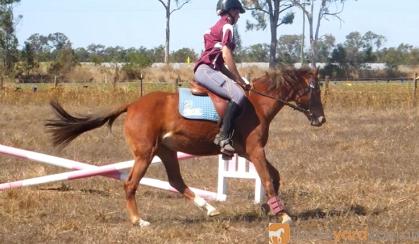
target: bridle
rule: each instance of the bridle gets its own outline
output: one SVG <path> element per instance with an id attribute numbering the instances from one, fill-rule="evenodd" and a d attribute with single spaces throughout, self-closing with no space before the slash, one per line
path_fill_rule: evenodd
<path id="1" fill-rule="evenodd" d="M 274 100 L 293 109 L 303 113 L 311 118 L 313 117 L 313 113 L 310 111 L 311 103 L 311 96 L 316 89 L 319 89 L 319 84 L 313 79 L 311 79 L 308 86 L 303 90 L 297 94 L 299 98 L 300 97 L 309 94 L 310 99 L 309 97 L 310 102 L 309 107 L 308 109 L 302 107 L 297 104 L 294 104 L 287 101 L 281 98 L 278 98 L 261 92 L 256 90 L 253 86 L 250 90 L 250 91 L 261 96 L 269 98 Z"/>

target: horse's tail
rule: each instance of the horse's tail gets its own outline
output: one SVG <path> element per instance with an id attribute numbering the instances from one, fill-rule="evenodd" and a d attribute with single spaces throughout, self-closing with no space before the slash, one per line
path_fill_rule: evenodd
<path id="1" fill-rule="evenodd" d="M 101 115 L 96 115 L 84 116 L 76 117 L 71 115 L 66 111 L 63 108 L 56 100 L 52 100 L 50 104 L 57 116 L 57 118 L 48 120 L 44 125 L 49 128 L 49 132 L 52 134 L 53 146 L 60 146 L 64 147 L 77 137 L 83 133 L 90 130 L 97 128 L 107 123 L 110 129 L 113 123 L 118 116 L 123 113 L 127 111 L 129 104 L 123 106 L 109 113 Z"/>

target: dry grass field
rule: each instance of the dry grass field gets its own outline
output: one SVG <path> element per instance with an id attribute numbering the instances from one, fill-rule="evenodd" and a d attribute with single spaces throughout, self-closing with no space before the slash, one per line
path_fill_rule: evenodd
<path id="1" fill-rule="evenodd" d="M 322 128 L 312 128 L 302 114 L 285 108 L 277 115 L 271 127 L 267 155 L 281 173 L 281 194 L 295 222 L 291 226 L 291 243 L 419 243 L 419 187 L 418 183 L 419 143 L 419 109 L 412 108 L 411 84 L 335 84 L 331 83 L 325 103 L 327 122 Z M 268 222 L 276 222 L 275 218 L 261 214 L 259 206 L 252 203 L 253 184 L 245 180 L 229 180 L 228 201 L 213 203 L 222 213 L 219 217 L 209 218 L 192 204 L 176 194 L 140 186 L 137 196 L 143 216 L 153 224 L 149 228 L 141 229 L 130 224 L 127 217 L 122 182 L 102 177 L 93 178 L 0 192 L 0 243 L 268 243 Z M 12 86 L 0 92 L 0 144 L 8 145 L 99 165 L 131 159 L 122 134 L 123 115 L 116 121 L 112 133 L 105 127 L 84 134 L 62 151 L 53 148 L 43 126 L 46 119 L 53 117 L 47 101 L 56 96 L 70 112 L 91 113 L 104 110 L 135 99 L 138 95 L 136 88 L 126 84 L 115 91 L 105 87 L 63 87 L 54 90 L 40 85 L 37 93 L 32 93 L 29 86 L 16 91 Z M 182 172 L 188 185 L 209 190 L 216 191 L 217 158 L 212 157 L 185 160 L 181 164 Z M 0 183 L 66 171 L 62 169 L 24 160 L 0 156 Z M 147 176 L 162 179 L 167 179 L 162 165 L 150 166 Z"/>

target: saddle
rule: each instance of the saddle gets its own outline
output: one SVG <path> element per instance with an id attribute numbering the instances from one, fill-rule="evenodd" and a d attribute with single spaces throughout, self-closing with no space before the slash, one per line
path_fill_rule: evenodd
<path id="1" fill-rule="evenodd" d="M 195 81 L 191 79 L 190 84 L 190 89 L 192 94 L 196 96 L 206 97 L 207 96 L 210 98 L 214 106 L 216 111 L 220 117 L 220 118 L 224 118 L 224 113 L 228 103 L 228 100 L 225 99 L 213 93 L 206 88 L 200 85 Z"/>

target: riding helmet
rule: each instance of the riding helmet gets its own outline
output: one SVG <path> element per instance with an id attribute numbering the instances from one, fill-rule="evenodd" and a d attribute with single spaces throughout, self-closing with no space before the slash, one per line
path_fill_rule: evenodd
<path id="1" fill-rule="evenodd" d="M 239 0 L 219 0 L 217 4 L 217 14 L 220 15 L 221 15 L 227 12 L 232 9 L 237 9 L 241 12 L 239 13 L 245 13 L 245 10 Z"/>

